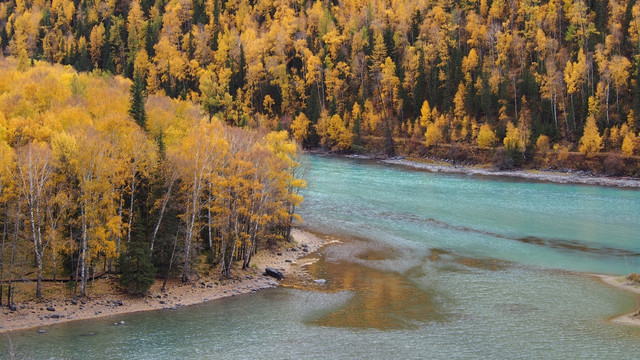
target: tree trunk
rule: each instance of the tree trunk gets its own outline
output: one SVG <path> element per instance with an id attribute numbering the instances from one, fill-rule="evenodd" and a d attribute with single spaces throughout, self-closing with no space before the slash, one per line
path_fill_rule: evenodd
<path id="1" fill-rule="evenodd" d="M 9 273 L 8 291 L 7 298 L 7 304 L 10 305 L 13 303 L 12 297 L 13 281 L 13 270 L 15 263 L 15 255 L 18 242 L 18 238 L 20 219 L 20 215 L 19 210 L 16 205 L 16 214 L 15 225 L 14 229 L 12 246 Z"/>
<path id="2" fill-rule="evenodd" d="M 134 205 L 135 183 L 135 172 L 132 178 L 131 187 L 130 204 L 130 208 L 128 224 L 127 241 L 127 245 L 128 245 L 131 239 L 132 226 L 134 213 L 133 214 L 134 206 Z"/>
<path id="3" fill-rule="evenodd" d="M 82 216 L 83 220 L 82 227 L 82 241 L 81 248 L 80 261 L 81 283 L 80 296 L 84 297 L 86 294 L 86 284 L 87 278 L 86 273 L 87 239 L 87 231 L 88 231 L 87 227 L 86 218 L 87 214 L 86 213 L 86 201 L 82 210 Z"/>
<path id="4" fill-rule="evenodd" d="M 211 195 L 211 186 L 209 183 L 209 194 L 207 208 L 207 221 L 208 239 L 209 250 L 213 251 L 212 230 L 211 211 L 211 200 L 212 202 Z"/>
<path id="5" fill-rule="evenodd" d="M 230 268 L 232 264 L 237 248 L 238 230 L 239 216 L 237 215 L 234 221 L 234 238 L 235 240 L 233 241 L 231 253 L 226 264 L 225 272 L 225 276 L 230 276 Z"/>
<path id="6" fill-rule="evenodd" d="M 187 223 L 186 235 L 185 242 L 185 257 L 182 280 L 185 284 L 188 280 L 189 271 L 190 251 L 195 222 L 196 218 L 196 213 L 198 209 L 198 205 L 199 183 L 196 181 L 194 181 L 194 188 L 192 192 L 191 205 L 191 213 L 188 218 Z"/>
<path id="7" fill-rule="evenodd" d="M 4 269 L 5 247 L 5 243 L 7 236 L 8 230 L 7 225 L 9 218 L 9 212 L 7 206 L 6 218 L 5 216 L 3 227 L 2 240 L 0 250 L 0 307 L 4 306 L 3 305 L 3 296 L 4 288 L 3 284 L 4 278 Z"/>
<path id="8" fill-rule="evenodd" d="M 178 239 L 178 233 L 177 231 L 174 240 L 173 249 L 170 258 L 170 260 L 167 272 L 166 272 L 165 276 L 161 290 L 163 292 L 165 292 L 166 288 L 166 284 L 172 268 L 174 257 Z"/>
<path id="9" fill-rule="evenodd" d="M 36 296 L 40 301 L 42 298 L 42 262 L 43 248 L 42 244 L 40 228 L 35 224 L 34 203 L 31 196 L 29 196 L 29 211 L 31 230 L 37 269 L 37 277 Z"/>
<path id="10" fill-rule="evenodd" d="M 517 93 L 517 85 L 516 76 L 514 73 L 513 80 L 514 98 L 515 120 L 516 119 L 518 119 L 518 115 L 517 98 L 518 100 Z"/>
<path id="11" fill-rule="evenodd" d="M 57 276 L 57 266 L 56 255 L 55 246 L 52 246 L 52 250 L 53 274 L 52 273 L 53 280 L 55 283 Z"/>
<path id="12" fill-rule="evenodd" d="M 557 95 L 554 93 L 552 97 L 552 103 L 553 113 L 555 125 L 556 129 L 558 127 L 557 112 L 556 99 Z"/>
<path id="13" fill-rule="evenodd" d="M 610 87 L 608 83 L 607 82 L 606 97 L 606 116 L 607 124 L 608 128 L 610 126 L 609 117 L 609 97 L 610 91 L 609 93 Z"/>
<path id="14" fill-rule="evenodd" d="M 160 226 L 163 219 L 163 216 L 171 194 L 172 188 L 175 182 L 176 177 L 172 176 L 164 199 L 163 200 L 159 216 L 158 221 L 154 229 L 151 241 L 150 249 L 152 253 L 153 251 L 154 245 L 157 235 Z"/>
<path id="15" fill-rule="evenodd" d="M 571 108 L 572 113 L 573 125 L 574 132 L 577 130 L 575 116 L 575 112 L 574 101 L 573 94 L 574 93 L 570 94 L 571 104 L 572 110 Z"/>
<path id="16" fill-rule="evenodd" d="M 116 254 L 118 254 L 118 256 L 120 252 L 121 236 L 121 231 L 122 223 L 121 221 L 119 226 L 120 230 L 117 236 L 116 245 Z M 124 195 L 125 194 L 121 193 L 120 198 L 118 213 L 118 215 L 122 220 L 123 209 Z"/>
<path id="17" fill-rule="evenodd" d="M 36 255 L 37 265 L 37 280 L 36 297 L 41 300 L 42 300 L 42 257 L 41 255 L 37 253 Z"/>

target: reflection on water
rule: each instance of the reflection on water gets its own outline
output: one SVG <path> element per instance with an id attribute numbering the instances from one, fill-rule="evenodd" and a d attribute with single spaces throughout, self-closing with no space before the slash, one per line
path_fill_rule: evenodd
<path id="1" fill-rule="evenodd" d="M 382 271 L 359 263 L 340 260 L 336 262 L 327 261 L 323 255 L 320 260 L 309 267 L 312 277 L 328 279 L 327 287 L 329 291 L 338 291 L 349 290 L 354 293 L 347 303 L 331 312 L 308 322 L 311 324 L 323 326 L 387 329 L 392 329 L 412 327 L 419 323 L 436 320 L 442 320 L 443 316 L 434 300 L 432 292 L 419 287 L 406 275 L 391 271 Z"/>
<path id="2" fill-rule="evenodd" d="M 447 320 L 447 314 L 443 311 L 442 300 L 446 295 L 423 285 L 417 279 L 430 276 L 426 270 L 427 262 L 441 262 L 441 266 L 460 271 L 469 268 L 494 271 L 508 268 L 508 262 L 492 259 L 475 259 L 458 256 L 447 251 L 432 248 L 431 254 L 423 258 L 421 264 L 412 267 L 403 273 L 397 271 L 381 269 L 379 265 L 392 260 L 401 261 L 407 260 L 399 257 L 399 251 L 380 244 L 361 239 L 342 239 L 340 244 L 325 248 L 319 253 L 300 260 L 306 267 L 312 279 L 325 279 L 327 283 L 320 285 L 308 279 L 288 279 L 285 285 L 305 290 L 329 292 L 333 293 L 347 291 L 351 293 L 349 300 L 337 307 L 330 309 L 307 321 L 310 325 L 357 328 L 372 328 L 381 330 L 411 328 L 430 322 Z M 518 304 L 510 304 L 510 308 L 517 308 Z"/>

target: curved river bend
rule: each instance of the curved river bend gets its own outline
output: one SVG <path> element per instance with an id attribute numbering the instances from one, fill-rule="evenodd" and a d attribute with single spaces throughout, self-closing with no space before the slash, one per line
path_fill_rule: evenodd
<path id="1" fill-rule="evenodd" d="M 640 270 L 640 241 L 639 237 L 640 191 L 491 179 L 420 172 L 375 162 L 310 156 L 308 163 L 310 184 L 301 211 L 306 229 L 341 239 L 342 244 L 325 247 L 309 270 L 314 277 L 328 279 L 323 291 L 312 289 L 278 288 L 171 311 L 140 313 L 117 317 L 128 325 L 113 327 L 114 318 L 70 323 L 52 327 L 43 335 L 32 330 L 10 333 L 19 358 L 173 359 L 322 358 L 340 359 L 507 358 L 589 358 L 608 359 L 637 358 L 640 353 L 640 328 L 610 324 L 607 319 L 633 309 L 636 296 L 613 289 L 576 272 L 623 274 Z M 6 337 L 0 340 L 0 354 L 8 354 Z"/>

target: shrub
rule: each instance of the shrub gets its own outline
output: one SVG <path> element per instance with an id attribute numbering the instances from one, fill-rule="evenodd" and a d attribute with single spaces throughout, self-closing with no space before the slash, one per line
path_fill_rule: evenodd
<path id="1" fill-rule="evenodd" d="M 621 176 L 625 165 L 618 155 L 611 153 L 606 157 L 603 163 L 604 171 L 607 175 L 614 176 Z"/>
<path id="2" fill-rule="evenodd" d="M 537 153 L 543 156 L 545 156 L 550 149 L 550 141 L 549 137 L 543 134 L 538 137 L 538 138 L 536 142 L 536 149 Z"/>

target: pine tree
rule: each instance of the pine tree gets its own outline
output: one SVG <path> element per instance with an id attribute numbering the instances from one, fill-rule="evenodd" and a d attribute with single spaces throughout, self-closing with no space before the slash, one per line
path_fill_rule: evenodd
<path id="1" fill-rule="evenodd" d="M 0 30 L 0 51 L 4 52 L 4 50 L 7 46 L 9 42 L 9 38 L 8 34 L 6 30 L 6 26 L 2 26 Z"/>
<path id="2" fill-rule="evenodd" d="M 139 71 L 136 71 L 130 91 L 131 96 L 129 113 L 132 118 L 137 122 L 140 127 L 146 130 L 146 123 L 145 102 L 144 87 L 145 89 L 144 81 Z"/>
<path id="3" fill-rule="evenodd" d="M 124 286 L 128 293 L 141 295 L 147 292 L 155 280 L 155 269 L 152 263 L 149 244 L 143 241 L 133 241 L 129 243 L 127 251 L 122 253 L 120 258 L 120 262 L 122 273 L 120 280 L 121 284 Z"/>
<path id="4" fill-rule="evenodd" d="M 77 60 L 74 66 L 78 71 L 87 71 L 91 70 L 92 65 L 90 57 L 89 50 L 88 50 L 85 42 L 82 42 L 82 44 L 79 49 L 79 53 L 77 59 Z"/>

